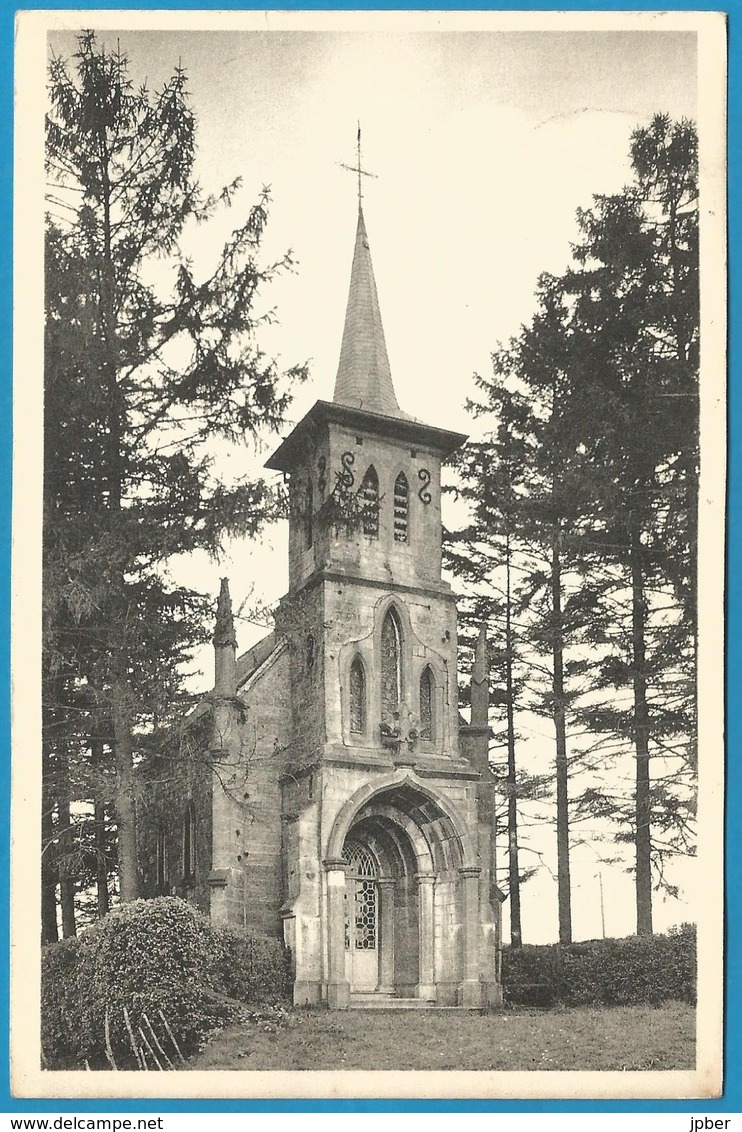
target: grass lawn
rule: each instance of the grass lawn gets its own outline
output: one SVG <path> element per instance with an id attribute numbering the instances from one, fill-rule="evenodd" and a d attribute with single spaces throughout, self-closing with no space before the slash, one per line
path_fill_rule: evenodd
<path id="1" fill-rule="evenodd" d="M 222 1030 L 189 1064 L 188 1069 L 287 1070 L 358 1069 L 383 1070 L 660 1070 L 693 1069 L 695 1062 L 695 1008 L 675 1001 L 661 1007 L 567 1008 L 546 1011 L 521 1008 L 483 1015 L 466 1012 L 428 1011 L 348 1011 L 304 1010 L 290 1013 L 287 1023 L 274 1031 L 271 1023 L 247 1021 Z"/>

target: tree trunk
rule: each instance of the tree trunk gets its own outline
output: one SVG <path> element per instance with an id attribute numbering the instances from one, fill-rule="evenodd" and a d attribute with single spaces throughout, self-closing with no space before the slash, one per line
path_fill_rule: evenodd
<path id="1" fill-rule="evenodd" d="M 115 808 L 116 812 L 120 899 L 124 902 L 136 899 L 139 895 L 139 885 L 137 861 L 136 811 L 134 799 L 134 783 L 133 750 L 129 702 L 130 694 L 128 683 L 120 674 L 122 661 L 118 659 L 113 662 L 119 670 L 112 682 L 111 694 L 115 757 Z"/>
<path id="2" fill-rule="evenodd" d="M 646 627 L 646 602 L 644 590 L 644 573 L 638 516 L 634 513 L 631 517 L 632 640 L 632 658 L 634 709 L 634 738 L 636 754 L 636 791 L 635 804 L 636 826 L 636 888 L 637 936 L 653 935 L 652 912 L 651 861 L 651 819 L 649 744 L 650 723 L 647 696 L 645 631 Z"/>
<path id="3" fill-rule="evenodd" d="M 59 736 L 56 744 L 57 774 L 59 874 L 60 895 L 63 937 L 67 938 L 76 936 L 75 902 L 74 904 L 75 888 L 73 861 L 74 851 L 74 840 L 71 819 L 68 753 L 65 739 Z"/>
<path id="4" fill-rule="evenodd" d="M 50 743 L 48 735 L 44 734 L 42 741 L 42 810 L 41 903 L 41 944 L 58 942 L 57 901 L 57 872 L 55 855 L 53 811 L 54 799 L 54 785 L 52 781 Z"/>
<path id="5" fill-rule="evenodd" d="M 561 530 L 558 524 L 555 529 L 552 552 L 551 578 L 553 627 L 552 640 L 553 672 L 553 714 L 556 742 L 557 840 L 557 862 L 559 941 L 563 944 L 572 942 L 568 791 L 568 769 L 566 735 L 564 684 L 563 635 L 561 599 L 561 567 L 560 548 Z"/>
<path id="6" fill-rule="evenodd" d="M 123 902 L 135 899 L 139 896 L 132 728 L 132 692 L 127 675 L 126 588 L 122 573 L 114 576 L 110 644 L 111 656 L 111 711 L 115 757 L 115 794 L 120 898 Z M 101 312 L 105 354 L 104 365 L 107 392 L 109 509 L 111 526 L 115 527 L 121 520 L 125 473 L 125 458 L 122 441 L 126 423 L 126 401 L 119 382 L 118 329 L 115 304 L 116 280 L 112 248 L 111 187 L 109 177 L 110 156 L 104 127 L 101 137 L 101 164 L 103 219 L 103 257 L 101 277 Z"/>
<path id="7" fill-rule="evenodd" d="M 96 857 L 96 878 L 97 910 L 99 918 L 105 917 L 110 908 L 108 885 L 108 865 L 106 855 L 106 815 L 105 806 L 101 796 L 100 772 L 103 761 L 103 741 L 99 736 L 95 736 L 91 743 L 91 762 L 95 773 L 94 824 L 94 845 Z"/>
<path id="8" fill-rule="evenodd" d="M 96 799 L 94 806 L 95 847 L 96 859 L 96 878 L 97 910 L 99 918 L 103 917 L 110 911 L 110 903 L 108 885 L 108 867 L 106 855 L 105 830 L 106 816 L 104 803 Z"/>
<path id="9" fill-rule="evenodd" d="M 506 542 L 506 693 L 508 765 L 507 781 L 508 785 L 508 849 L 510 924 L 511 947 L 518 948 L 522 946 L 521 904 L 518 852 L 516 774 L 513 675 L 513 638 L 512 631 L 510 539 L 508 535 Z"/>

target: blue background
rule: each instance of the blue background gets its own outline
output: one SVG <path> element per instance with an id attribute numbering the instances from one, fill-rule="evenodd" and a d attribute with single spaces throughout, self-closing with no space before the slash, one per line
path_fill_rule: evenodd
<path id="1" fill-rule="evenodd" d="M 0 379 L 0 482 L 8 486 L 0 496 L 0 577 L 4 583 L 0 600 L 0 781 L 0 904 L 7 928 L 0 938 L 0 1112 L 210 1112 L 303 1111 L 598 1112 L 657 1112 L 742 1113 L 742 979 L 740 947 L 742 928 L 742 863 L 738 809 L 742 796 L 742 768 L 737 760 L 742 722 L 737 702 L 739 669 L 742 661 L 742 616 L 739 576 L 742 565 L 739 528 L 742 463 L 739 434 L 742 427 L 741 391 L 735 377 L 740 358 L 738 326 L 740 275 L 742 271 L 742 219 L 738 189 L 742 155 L 740 151 L 740 117 L 742 113 L 741 37 L 742 1 L 728 5 L 729 81 L 729 233 L 730 293 L 728 534 L 727 539 L 727 703 L 725 1007 L 724 1097 L 714 1101 L 603 1102 L 551 1101 L 412 1101 L 382 1100 L 320 1101 L 57 1101 L 14 1100 L 10 1095 L 8 1042 L 9 1024 L 9 943 L 10 683 L 10 573 L 12 446 L 12 213 L 13 157 L 13 39 L 16 8 L 0 1 L 0 234 Z M 633 3 L 497 4 L 497 10 L 632 10 L 658 10 L 661 3 Z M 257 6 L 241 4 L 157 0 L 136 7 L 164 9 L 237 10 Z M 322 8 L 444 8 L 437 3 L 320 4 Z M 114 9 L 134 6 L 103 1 L 90 5 L 45 3 L 47 9 Z M 672 9 L 719 10 L 715 4 L 674 2 Z M 489 10 L 487 5 L 449 3 L 444 9 Z M 275 6 L 284 9 L 310 9 L 319 5 L 281 3 Z M 30 865 L 28 882 L 35 883 L 35 866 Z"/>

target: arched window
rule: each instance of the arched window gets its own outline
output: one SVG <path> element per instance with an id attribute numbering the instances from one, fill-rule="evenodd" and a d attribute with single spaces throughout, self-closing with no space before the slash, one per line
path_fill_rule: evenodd
<path id="1" fill-rule="evenodd" d="M 390 608 L 386 614 L 382 627 L 381 638 L 381 708 L 382 722 L 391 726 L 395 725 L 394 714 L 398 711 L 402 696 L 402 674 L 401 670 L 402 648 L 401 628 L 396 610 Z"/>
<path id="2" fill-rule="evenodd" d="M 184 815 L 183 836 L 183 872 L 186 880 L 192 881 L 195 876 L 196 866 L 195 835 L 196 819 L 194 801 L 189 801 Z"/>
<path id="3" fill-rule="evenodd" d="M 431 740 L 435 739 L 435 723 L 434 700 L 435 686 L 433 674 L 430 668 L 426 667 L 421 675 L 420 684 L 420 734 L 422 739 Z"/>
<path id="4" fill-rule="evenodd" d="M 355 734 L 364 734 L 366 727 L 366 685 L 364 668 L 360 656 L 356 656 L 353 661 L 350 670 L 349 692 L 350 704 L 350 733 Z"/>
<path id="5" fill-rule="evenodd" d="M 394 488 L 394 540 L 398 542 L 408 542 L 408 537 L 409 488 L 407 479 L 403 472 L 400 472 L 395 481 Z"/>
<path id="6" fill-rule="evenodd" d="M 167 891 L 169 877 L 168 858 L 168 850 L 167 835 L 164 823 L 160 821 L 158 826 L 156 850 L 156 882 L 158 894 L 163 894 Z"/>
<path id="7" fill-rule="evenodd" d="M 350 867 L 351 872 L 356 876 L 375 879 L 377 875 L 377 865 L 372 855 L 368 849 L 356 841 L 346 842 L 342 855 L 343 859 Z"/>
<path id="8" fill-rule="evenodd" d="M 304 527 L 305 549 L 311 548 L 313 541 L 313 489 L 311 481 L 306 484 L 305 494 Z"/>
<path id="9" fill-rule="evenodd" d="M 359 496 L 361 507 L 363 534 L 373 538 L 378 538 L 379 528 L 379 487 L 378 476 L 373 465 L 370 465 L 365 474 L 359 490 Z"/>

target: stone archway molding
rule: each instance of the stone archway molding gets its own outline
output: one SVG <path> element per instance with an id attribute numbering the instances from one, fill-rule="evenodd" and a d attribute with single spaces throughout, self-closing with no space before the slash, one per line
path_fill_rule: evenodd
<path id="1" fill-rule="evenodd" d="M 414 855 L 416 864 L 414 871 L 418 873 L 431 873 L 435 871 L 435 867 L 431 848 L 424 832 L 414 819 L 409 815 L 389 805 L 383 805 L 383 797 L 365 804 L 358 813 L 362 815 L 362 820 L 385 819 L 389 825 L 401 832 L 408 842 Z M 356 827 L 355 820 L 351 825 L 349 835 Z"/>
<path id="2" fill-rule="evenodd" d="M 468 832 L 466 823 L 452 802 L 433 790 L 410 769 L 401 768 L 359 788 L 346 802 L 336 816 L 330 835 L 325 856 L 329 860 L 341 859 L 345 839 L 357 815 L 364 805 L 388 791 L 407 785 L 424 796 L 438 808 L 443 816 L 449 821 L 461 847 L 462 857 L 461 868 L 470 869 L 480 867 L 472 835 Z"/>

